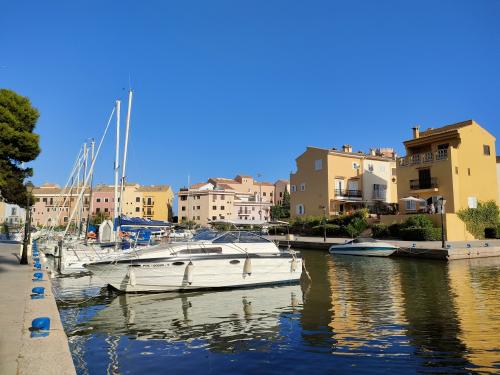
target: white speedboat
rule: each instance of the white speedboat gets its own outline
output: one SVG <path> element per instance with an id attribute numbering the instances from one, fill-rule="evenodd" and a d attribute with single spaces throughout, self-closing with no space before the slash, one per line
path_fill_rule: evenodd
<path id="1" fill-rule="evenodd" d="M 218 288 L 241 287 L 291 282 L 300 280 L 302 269 L 302 259 L 293 251 L 282 251 L 271 241 L 250 232 L 235 231 L 222 233 L 206 232 L 200 233 L 193 242 L 174 243 L 167 246 L 159 245 L 98 261 L 85 264 L 85 268 L 114 288 L 124 292 L 160 292 Z"/>
<path id="2" fill-rule="evenodd" d="M 336 245 L 332 245 L 329 249 L 330 254 L 354 255 L 367 256 L 389 256 L 393 254 L 398 248 L 398 247 L 389 243 L 381 242 L 371 238 L 359 238 L 352 240 L 348 241 L 344 244 Z"/>

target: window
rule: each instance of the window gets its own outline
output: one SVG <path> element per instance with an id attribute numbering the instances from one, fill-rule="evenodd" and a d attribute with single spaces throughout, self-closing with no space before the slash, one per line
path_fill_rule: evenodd
<path id="1" fill-rule="evenodd" d="M 186 211 L 186 206 L 181 206 L 181 211 Z"/>
<path id="2" fill-rule="evenodd" d="M 187 196 L 183 195 L 181 196 L 180 197 L 181 202 L 182 201 L 186 201 L 187 200 Z"/>
<path id="3" fill-rule="evenodd" d="M 225 210 L 225 206 L 221 206 L 220 208 L 221 210 Z"/>
<path id="4" fill-rule="evenodd" d="M 197 216 L 197 220 L 200 220 L 200 216 Z"/>
<path id="5" fill-rule="evenodd" d="M 406 201 L 406 211 L 416 211 L 416 201 Z"/>
<path id="6" fill-rule="evenodd" d="M 47 203 L 47 198 L 44 198 L 41 200 L 45 203 Z"/>
<path id="7" fill-rule="evenodd" d="M 353 169 L 354 169 L 356 170 L 360 168 L 360 167 L 359 163 L 355 162 L 352 163 Z"/>
<path id="8" fill-rule="evenodd" d="M 296 192 L 296 185 L 291 185 L 291 192 Z"/>
<path id="9" fill-rule="evenodd" d="M 104 202 L 108 202 L 108 198 L 104 198 Z"/>
<path id="10" fill-rule="evenodd" d="M 471 176 L 471 170 L 472 169 L 468 168 L 468 176 Z"/>
<path id="11" fill-rule="evenodd" d="M 212 216 L 212 220 L 216 221 L 215 220 L 218 218 L 216 216 Z"/>
<path id="12" fill-rule="evenodd" d="M 238 242 L 238 239 L 235 234 L 231 233 L 226 233 L 213 241 L 213 243 L 231 243 Z M 214 215 L 214 220 L 216 220 L 216 218 Z"/>
<path id="13" fill-rule="evenodd" d="M 301 191 L 305 191 L 305 183 L 303 183 L 300 185 L 300 189 Z"/>
<path id="14" fill-rule="evenodd" d="M 36 198 L 35 202 L 36 200 L 36 202 L 40 202 L 40 198 Z"/>
<path id="15" fill-rule="evenodd" d="M 220 195 L 220 199 L 223 200 L 224 200 L 224 195 Z"/>
<path id="16" fill-rule="evenodd" d="M 104 208 L 104 212 L 108 212 L 109 211 L 108 208 Z"/>
<path id="17" fill-rule="evenodd" d="M 266 196 L 266 192 L 263 192 L 263 196 Z"/>
<path id="18" fill-rule="evenodd" d="M 315 164 L 315 170 L 317 171 L 322 169 L 322 159 L 317 159 L 319 160 L 315 160 L 314 166 Z"/>
<path id="19" fill-rule="evenodd" d="M 279 194 L 280 199 L 281 198 L 283 197 L 283 193 L 281 191 Z"/>
<path id="20" fill-rule="evenodd" d="M 100 208 L 98 206 L 96 209 L 96 213 L 99 213 L 100 212 Z"/>
<path id="21" fill-rule="evenodd" d="M 484 155 L 485 155 L 489 156 L 490 154 L 490 146 L 488 145 L 483 145 L 483 151 Z"/>
<path id="22" fill-rule="evenodd" d="M 304 208 L 303 204 L 300 204 L 296 205 L 296 214 L 299 215 L 303 215 L 305 211 Z"/>
<path id="23" fill-rule="evenodd" d="M 198 211 L 200 208 L 200 206 L 197 206 Z"/>
<path id="24" fill-rule="evenodd" d="M 65 216 L 64 218 L 64 222 L 68 222 L 68 217 Z"/>
<path id="25" fill-rule="evenodd" d="M 212 209 L 215 210 L 217 209 L 217 206 L 212 206 Z"/>
<path id="26" fill-rule="evenodd" d="M 368 170 L 369 172 L 373 172 L 374 170 L 374 168 L 373 164 L 368 164 Z"/>
<path id="27" fill-rule="evenodd" d="M 184 217 L 183 215 L 181 218 L 182 221 L 185 221 L 186 219 L 185 215 Z"/>
<path id="28" fill-rule="evenodd" d="M 196 210 L 196 206 L 193 206 L 193 211 Z"/>
<path id="29" fill-rule="evenodd" d="M 477 198 L 475 197 L 468 197 L 468 206 L 469 208 L 473 208 L 473 209 L 477 208 Z"/>
<path id="30" fill-rule="evenodd" d="M 138 207 L 136 207 L 135 210 L 136 212 L 140 212 L 140 208 Z"/>
<path id="31" fill-rule="evenodd" d="M 140 197 L 136 197 L 136 202 L 140 203 L 138 202 L 140 202 Z"/>

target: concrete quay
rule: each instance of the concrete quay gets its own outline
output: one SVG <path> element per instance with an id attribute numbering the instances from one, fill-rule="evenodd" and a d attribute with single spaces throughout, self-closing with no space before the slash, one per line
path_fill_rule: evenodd
<path id="1" fill-rule="evenodd" d="M 381 241 L 396 245 L 400 249 L 391 256 L 443 260 L 447 261 L 451 260 L 481 258 L 494 257 L 500 257 L 500 240 L 490 240 L 459 242 L 447 242 L 447 248 L 443 249 L 441 246 L 441 241 L 422 241 L 418 242 L 414 241 L 382 240 Z M 323 250 L 327 251 L 331 245 L 345 243 L 346 238 L 327 238 L 326 243 L 322 237 L 312 237 L 294 236 L 294 240 L 287 240 L 285 236 L 268 236 L 268 238 L 279 242 L 279 246 L 290 246 L 295 249 L 314 250 Z"/>
<path id="2" fill-rule="evenodd" d="M 51 286 L 51 282 L 46 270 L 34 271 L 31 259 L 29 265 L 19 265 L 19 244 L 10 244 L 0 243 L 0 311 L 0 365 L 0 374 L 76 374 L 69 347 L 68 340 L 63 328 Z M 50 317 L 50 330 L 48 336 L 32 338 L 30 329 L 32 320 L 39 317 Z M 44 299 L 31 299 L 31 291 L 33 287 L 45 287 L 45 295 Z M 43 272 L 43 281 L 33 282 L 33 272 Z"/>

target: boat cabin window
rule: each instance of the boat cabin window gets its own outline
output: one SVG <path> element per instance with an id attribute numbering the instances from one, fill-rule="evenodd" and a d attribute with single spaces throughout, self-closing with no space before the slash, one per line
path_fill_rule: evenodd
<path id="1" fill-rule="evenodd" d="M 353 240 L 352 243 L 373 243 L 378 242 L 375 239 L 371 238 L 357 238 Z"/>
<path id="2" fill-rule="evenodd" d="M 177 252 L 177 254 L 211 254 L 215 253 L 219 254 L 223 252 L 221 247 L 213 247 L 211 248 L 200 248 L 188 249 L 184 249 L 180 251 Z"/>

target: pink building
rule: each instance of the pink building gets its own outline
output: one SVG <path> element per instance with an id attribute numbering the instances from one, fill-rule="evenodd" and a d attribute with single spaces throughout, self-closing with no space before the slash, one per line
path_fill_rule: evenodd
<path id="1" fill-rule="evenodd" d="M 92 214 L 102 213 L 109 218 L 113 217 L 114 213 L 114 187 L 107 185 L 98 185 L 93 189 L 92 198 Z"/>

